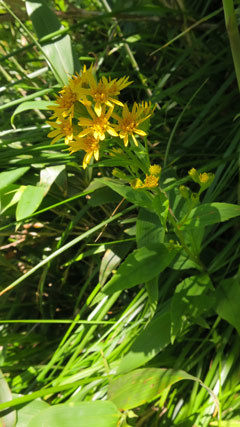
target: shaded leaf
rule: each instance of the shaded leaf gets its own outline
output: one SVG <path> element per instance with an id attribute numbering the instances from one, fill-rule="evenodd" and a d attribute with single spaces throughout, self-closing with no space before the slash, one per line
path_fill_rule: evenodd
<path id="1" fill-rule="evenodd" d="M 159 217 L 155 213 L 148 210 L 142 207 L 139 211 L 136 226 L 136 239 L 138 248 L 146 246 L 150 248 L 155 244 L 163 243 L 164 239 L 165 231 L 160 221 Z"/>
<path id="2" fill-rule="evenodd" d="M 103 292 L 107 294 L 111 294 L 118 291 L 131 288 L 132 287 L 143 283 L 152 279 L 167 267 L 172 258 L 172 254 L 167 249 L 164 244 L 159 244 L 153 250 L 146 247 L 142 247 L 133 251 L 120 266 L 117 272 L 103 288 Z"/>
<path id="3" fill-rule="evenodd" d="M 130 202 L 137 206 L 145 207 L 149 209 L 150 210 L 152 210 L 152 205 L 153 197 L 147 191 L 141 190 L 135 190 L 128 185 L 124 183 L 120 183 L 119 180 L 116 180 L 108 178 L 100 178 L 98 179 L 99 183 L 102 183 L 109 187 Z"/>
<path id="4" fill-rule="evenodd" d="M 192 210 L 189 216 L 186 221 L 180 228 L 187 226 L 189 228 L 202 227 L 213 224 L 225 221 L 232 218 L 236 217 L 240 215 L 240 206 L 232 204 L 225 203 L 221 203 L 215 202 L 217 203 L 210 203 L 201 205 Z"/>
<path id="5" fill-rule="evenodd" d="M 221 281 L 216 291 L 216 296 L 217 300 L 216 311 L 219 316 L 228 322 L 236 328 L 240 335 L 240 317 L 239 312 L 240 290 L 240 279 L 239 274 L 234 277 Z"/>

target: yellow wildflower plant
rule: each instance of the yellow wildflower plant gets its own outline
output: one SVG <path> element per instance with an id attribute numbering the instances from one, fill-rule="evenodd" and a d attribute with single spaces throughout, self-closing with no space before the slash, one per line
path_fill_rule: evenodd
<path id="1" fill-rule="evenodd" d="M 122 112 L 122 118 L 117 114 L 113 113 L 112 116 L 114 118 L 118 121 L 118 124 L 115 124 L 114 127 L 119 133 L 120 138 L 124 140 L 125 147 L 127 147 L 129 142 L 129 137 L 132 138 L 136 146 L 138 146 L 138 143 L 135 134 L 141 136 L 145 136 L 148 134 L 140 128 L 139 130 L 139 125 L 144 121 L 150 117 L 152 113 L 150 109 L 151 104 L 143 103 L 138 105 L 135 101 L 132 108 L 131 112 L 126 104 L 124 104 Z M 146 104 L 149 106 L 146 108 Z"/>
<path id="2" fill-rule="evenodd" d="M 83 169 L 85 169 L 90 162 L 93 156 L 97 162 L 99 159 L 99 143 L 100 143 L 99 139 L 95 139 L 93 135 L 87 135 L 86 137 L 82 138 L 78 138 L 75 140 L 69 142 L 69 149 L 71 153 L 71 154 L 78 151 L 82 150 L 86 152 L 86 153 L 83 159 Z"/>
<path id="3" fill-rule="evenodd" d="M 88 103 L 85 103 L 87 109 L 91 118 L 86 118 L 84 117 L 79 119 L 78 125 L 85 128 L 85 129 L 81 131 L 78 135 L 78 137 L 83 137 L 91 133 L 94 137 L 96 139 L 104 140 L 106 131 L 110 135 L 116 137 L 118 135 L 114 128 L 110 124 L 109 120 L 111 115 L 113 111 L 113 107 L 110 107 L 106 113 L 106 106 L 104 105 L 100 116 L 96 115 L 96 114 L 89 105 Z"/>
<path id="4" fill-rule="evenodd" d="M 65 119 L 63 118 L 61 122 L 55 121 L 57 122 L 46 122 L 49 124 L 55 129 L 49 133 L 48 132 L 48 137 L 54 139 L 51 141 L 51 145 L 52 144 L 58 141 L 63 138 L 64 138 L 65 143 L 67 144 L 74 139 L 72 121 L 71 116 Z"/>
<path id="5" fill-rule="evenodd" d="M 83 167 L 86 168 L 92 158 L 98 161 L 100 154 L 101 141 L 105 140 L 107 136 L 123 139 L 126 148 L 131 138 L 137 146 L 138 144 L 136 136 L 145 136 L 147 133 L 140 128 L 141 123 L 150 117 L 154 109 L 152 107 L 150 102 L 134 103 L 131 109 L 118 98 L 121 91 L 132 83 L 127 76 L 118 79 L 114 79 L 103 77 L 99 80 L 95 77 L 94 67 L 87 68 L 84 64 L 83 70 L 68 78 L 68 84 L 61 89 L 56 97 L 55 104 L 47 107 L 54 112 L 47 123 L 54 129 L 48 133 L 48 137 L 52 139 L 52 143 L 56 142 L 63 138 L 71 153 L 79 151 L 85 151 L 83 163 Z M 157 164 L 154 173 L 149 172 L 149 176 L 160 173 Z M 112 152 L 117 149 L 110 145 Z M 118 106 L 117 114 L 116 115 L 114 109 Z"/>

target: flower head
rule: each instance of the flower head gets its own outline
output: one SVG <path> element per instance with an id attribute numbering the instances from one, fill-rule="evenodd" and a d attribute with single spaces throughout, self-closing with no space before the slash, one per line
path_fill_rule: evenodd
<path id="1" fill-rule="evenodd" d="M 149 118 L 151 114 L 150 109 L 150 104 L 144 103 L 138 104 L 135 102 L 133 106 L 132 111 L 129 111 L 127 104 L 124 104 L 122 113 L 122 117 L 114 113 L 111 115 L 119 122 L 114 127 L 119 133 L 120 138 L 124 140 L 124 145 L 127 146 L 129 141 L 129 136 L 131 136 L 136 146 L 138 145 L 137 139 L 136 139 L 135 135 L 145 136 L 148 134 L 140 128 L 139 130 L 139 125 L 144 121 Z M 149 106 L 147 108 L 146 104 Z"/>
<path id="2" fill-rule="evenodd" d="M 130 184 L 133 189 L 140 189 L 147 188 L 149 189 L 154 188 L 158 186 L 159 178 L 159 177 L 152 175 L 147 175 L 143 183 L 142 180 L 138 178 L 132 180 Z"/>
<path id="3" fill-rule="evenodd" d="M 47 134 L 48 137 L 53 139 L 51 142 L 52 144 L 58 141 L 62 138 L 64 137 L 65 141 L 66 144 L 70 144 L 68 143 L 74 139 L 73 132 L 72 121 L 71 116 L 65 119 L 64 120 L 63 118 L 61 122 L 46 122 L 56 129 Z"/>
<path id="4" fill-rule="evenodd" d="M 154 164 L 155 165 L 151 165 L 149 168 L 149 174 L 157 177 L 160 176 L 161 172 L 161 166 Z"/>
<path id="5" fill-rule="evenodd" d="M 207 172 L 200 173 L 194 168 L 192 168 L 188 173 L 193 180 L 195 182 L 200 185 L 201 189 L 200 192 L 202 192 L 208 188 L 212 183 L 214 179 L 214 174 L 210 173 L 205 173 Z"/>
<path id="6" fill-rule="evenodd" d="M 88 111 L 91 118 L 80 118 L 78 122 L 79 126 L 86 128 L 78 134 L 78 138 L 91 134 L 97 139 L 104 140 L 106 132 L 112 136 L 118 136 L 116 130 L 110 125 L 109 120 L 113 110 L 113 107 L 106 112 L 105 105 L 102 109 L 101 115 L 99 117 L 92 109 L 87 102 L 86 107 Z"/>
<path id="7" fill-rule="evenodd" d="M 54 111 L 54 113 L 51 117 L 51 120 L 55 118 L 60 119 L 65 118 L 69 116 L 73 117 L 74 113 L 74 103 L 75 103 L 77 99 L 76 95 L 69 86 L 64 86 L 64 87 L 59 93 L 61 94 L 55 99 L 56 105 L 51 105 L 47 108 Z"/>
<path id="8" fill-rule="evenodd" d="M 99 140 L 95 139 L 93 135 L 88 135 L 84 138 L 77 138 L 77 139 L 70 142 L 69 143 L 69 149 L 71 153 L 76 152 L 82 150 L 86 152 L 86 153 L 83 160 L 83 169 L 85 169 L 89 163 L 92 157 L 94 157 L 97 162 L 99 158 Z"/>
<path id="9" fill-rule="evenodd" d="M 112 80 L 102 76 L 101 81 L 97 82 L 93 74 L 92 69 L 88 69 L 85 74 L 85 80 L 87 84 L 85 87 L 82 87 L 79 92 L 83 97 L 87 97 L 93 100 L 94 104 L 94 110 L 96 114 L 100 117 L 102 110 L 103 104 L 112 108 L 116 104 L 122 107 L 124 104 L 118 100 L 117 96 L 123 88 L 132 83 L 128 81 L 128 77 L 124 77 L 118 80 L 116 79 Z"/>

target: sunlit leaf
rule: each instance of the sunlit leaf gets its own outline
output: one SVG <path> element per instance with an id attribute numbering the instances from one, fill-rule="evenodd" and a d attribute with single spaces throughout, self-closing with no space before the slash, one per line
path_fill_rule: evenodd
<path id="1" fill-rule="evenodd" d="M 28 426 L 29 427 L 70 427 L 75 426 L 88 427 L 92 426 L 103 427 L 116 427 L 120 414 L 115 405 L 115 404 L 109 401 L 96 401 L 92 402 L 87 402 L 63 404 L 53 406 L 42 411 L 32 418 Z"/>
<path id="2" fill-rule="evenodd" d="M 44 197 L 45 193 L 45 188 L 43 187 L 38 187 L 30 185 L 24 189 L 24 190 L 17 206 L 16 213 L 16 217 L 17 221 L 18 221 L 31 215 L 40 205 Z"/>
<path id="3" fill-rule="evenodd" d="M 195 380 L 195 377 L 192 376 L 183 371 L 175 371 L 171 369 L 149 368 L 142 368 L 144 369 L 139 369 L 121 376 L 110 383 L 108 393 L 109 399 L 121 410 L 128 410 L 152 401 L 158 397 L 160 393 L 173 384 L 184 379 Z"/>
<path id="4" fill-rule="evenodd" d="M 18 179 L 26 173 L 29 169 L 29 167 L 19 167 L 19 168 L 0 173 L 0 190 L 4 189 L 4 188 L 18 180 Z"/>
<path id="5" fill-rule="evenodd" d="M 73 53 L 70 36 L 65 34 L 57 36 L 46 44 L 43 45 L 42 48 L 46 55 L 50 66 L 56 78 L 61 85 L 67 84 L 69 75 L 73 75 L 76 67 L 77 67 L 76 71 L 79 71 L 79 67 L 74 61 Z M 59 22 L 56 16 L 44 1 L 26 1 L 26 6 L 27 12 L 33 23 L 37 35 L 39 39 L 44 37 L 63 28 Z"/>

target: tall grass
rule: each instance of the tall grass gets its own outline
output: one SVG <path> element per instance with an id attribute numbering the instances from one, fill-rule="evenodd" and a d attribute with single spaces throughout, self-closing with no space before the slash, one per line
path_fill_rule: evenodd
<path id="1" fill-rule="evenodd" d="M 49 2 L 37 10 L 34 3 L 1 2 L 1 33 L 0 178 L 1 217 L 0 221 L 1 271 L 1 397 L 2 424 L 22 426 L 41 425 L 64 426 L 83 422 L 98 426 L 167 426 L 236 426 L 240 423 L 239 366 L 239 174 L 239 74 L 236 55 L 238 4 L 234 2 L 229 13 L 228 2 L 192 1 L 102 1 L 86 0 L 80 3 Z M 84 65 L 94 67 L 97 77 L 118 78 L 128 75 L 133 84 L 122 91 L 121 100 L 131 106 L 134 102 L 151 101 L 156 107 L 144 140 L 130 151 L 142 162 L 148 152 L 151 164 L 162 165 L 161 184 L 162 195 L 153 208 L 142 204 L 144 190 L 133 190 L 128 183 L 112 178 L 113 165 L 123 172 L 124 160 L 110 158 L 106 149 L 99 160 L 82 169 L 83 151 L 71 154 L 62 140 L 51 146 L 48 136 L 50 109 L 56 95 L 74 72 L 80 72 Z M 199 202 L 190 206 L 179 191 L 179 186 L 186 185 L 194 198 L 200 187 L 187 173 L 192 169 L 216 176 L 210 186 L 200 195 Z M 167 265 L 145 280 L 148 262 L 133 260 L 134 254 L 152 250 L 161 263 L 167 247 L 172 255 Z M 233 43 L 229 19 L 236 35 Z M 129 188 L 136 196 L 135 203 L 129 195 Z M 174 223 L 183 220 L 183 229 Z M 143 278 L 135 278 L 140 270 Z"/>

